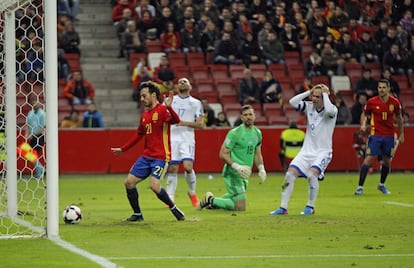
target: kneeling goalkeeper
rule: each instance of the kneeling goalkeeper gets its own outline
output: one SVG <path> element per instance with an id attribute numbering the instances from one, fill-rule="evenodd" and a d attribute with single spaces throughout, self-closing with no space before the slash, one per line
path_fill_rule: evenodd
<path id="1" fill-rule="evenodd" d="M 242 123 L 240 126 L 234 128 L 228 132 L 220 151 L 220 157 L 225 163 L 222 173 L 224 180 L 227 193 L 221 197 L 215 197 L 211 192 L 207 192 L 197 208 L 200 210 L 205 207 L 214 208 L 220 208 L 228 210 L 246 211 L 246 192 L 249 178 L 251 174 L 253 163 L 257 166 L 261 184 L 265 181 L 267 175 L 263 163 L 263 159 L 261 151 L 262 133 L 258 128 L 254 126 L 255 114 L 253 107 L 250 105 L 245 105 L 241 107 L 240 115 Z"/>

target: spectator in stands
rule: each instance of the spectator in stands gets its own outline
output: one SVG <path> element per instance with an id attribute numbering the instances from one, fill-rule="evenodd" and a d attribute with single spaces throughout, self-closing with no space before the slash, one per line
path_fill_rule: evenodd
<path id="1" fill-rule="evenodd" d="M 283 45 L 278 39 L 275 32 L 272 31 L 267 34 L 267 38 L 265 42 L 264 41 L 262 51 L 264 61 L 265 61 L 266 65 L 269 65 L 274 63 L 279 64 L 283 64 L 285 63 L 284 56 L 284 49 Z"/>
<path id="2" fill-rule="evenodd" d="M 345 1 L 344 10 L 345 14 L 347 14 L 350 21 L 352 20 L 356 21 L 360 19 L 361 15 L 361 6 L 359 2 L 360 1 L 354 0 L 347 0 L 349 1 Z"/>
<path id="3" fill-rule="evenodd" d="M 368 62 L 368 63 L 375 62 L 379 62 L 379 59 L 377 49 L 378 49 L 376 41 L 372 38 L 369 31 L 364 31 L 361 39 L 358 43 L 360 54 L 359 62 L 363 65 Z"/>
<path id="4" fill-rule="evenodd" d="M 43 74 L 44 66 L 44 55 L 42 45 L 39 39 L 38 42 L 33 42 L 31 48 L 26 52 L 26 56 L 24 70 L 26 73 L 26 79 L 33 82 L 34 81 L 44 81 L 44 72 Z"/>
<path id="5" fill-rule="evenodd" d="M 315 10 L 316 12 L 314 16 L 308 20 L 308 26 L 309 32 L 311 36 L 312 44 L 314 47 L 318 47 L 318 43 L 320 49 L 325 38 L 327 33 L 328 27 L 328 25 L 326 19 L 319 13 L 321 12 L 319 8 Z"/>
<path id="6" fill-rule="evenodd" d="M 218 113 L 216 119 L 215 117 L 215 121 L 214 125 L 217 127 L 231 127 L 231 125 L 228 119 L 227 118 L 226 114 L 222 111 Z"/>
<path id="7" fill-rule="evenodd" d="M 72 73 L 72 78 L 69 80 L 64 89 L 64 95 L 69 101 L 70 105 L 85 104 L 91 104 L 95 95 L 95 90 L 91 83 L 84 79 L 80 71 L 76 71 Z"/>
<path id="8" fill-rule="evenodd" d="M 179 12 L 182 6 L 183 15 L 180 15 L 178 11 L 177 13 L 177 21 L 179 29 L 181 29 L 185 27 L 185 20 L 188 19 L 193 19 L 195 23 L 199 18 L 199 13 L 197 8 L 196 5 L 191 4 L 187 5 L 183 3 L 178 9 Z M 184 2 L 192 2 L 192 0 L 184 0 Z"/>
<path id="9" fill-rule="evenodd" d="M 148 0 L 140 0 L 137 5 L 135 9 L 136 12 L 138 16 L 138 20 L 142 19 L 144 14 L 144 11 L 147 10 L 150 12 L 152 18 L 156 16 L 156 10 L 154 6 L 150 4 L 150 1 Z"/>
<path id="10" fill-rule="evenodd" d="M 168 54 L 169 53 L 174 53 L 181 52 L 181 36 L 180 32 L 175 30 L 175 26 L 173 22 L 167 22 L 166 29 L 161 35 L 161 45 L 164 52 Z"/>
<path id="11" fill-rule="evenodd" d="M 352 115 L 350 110 L 347 106 L 342 97 L 340 93 L 337 93 L 335 96 L 335 104 L 338 110 L 336 125 L 349 125 L 352 121 Z"/>
<path id="12" fill-rule="evenodd" d="M 118 58 L 120 58 L 125 57 L 124 52 L 124 51 L 122 48 L 122 35 L 127 29 L 127 23 L 132 20 L 136 21 L 132 18 L 132 13 L 131 9 L 127 8 L 126 8 L 124 9 L 123 10 L 122 17 L 115 26 L 116 31 L 119 42 L 119 51 Z"/>
<path id="13" fill-rule="evenodd" d="M 175 17 L 172 12 L 172 9 L 168 6 L 163 6 L 161 12 L 158 16 L 157 14 L 157 21 L 156 23 L 158 28 L 157 32 L 161 35 L 167 28 L 167 23 L 171 22 L 174 24 L 174 28 L 177 29 L 178 25 Z M 169 0 L 165 0 L 167 1 Z"/>
<path id="14" fill-rule="evenodd" d="M 131 78 L 132 84 L 134 90 L 133 95 L 133 100 L 138 102 L 139 104 L 140 102 L 139 87 L 142 82 L 145 82 L 149 80 L 153 80 L 153 71 L 149 65 L 145 57 L 142 58 L 140 58 L 137 64 L 133 69 Z"/>
<path id="15" fill-rule="evenodd" d="M 325 43 L 324 42 L 323 47 L 321 54 L 323 65 L 327 72 L 327 75 L 331 76 L 334 75 L 343 75 L 344 73 L 344 61 L 345 60 L 340 57 L 338 52 L 333 48 L 332 47 L 330 43 Z"/>
<path id="16" fill-rule="evenodd" d="M 70 66 L 68 61 L 65 57 L 64 50 L 62 49 L 58 49 L 58 78 L 67 80 L 69 79 L 70 71 Z"/>
<path id="17" fill-rule="evenodd" d="M 65 10 L 67 15 L 69 15 L 72 19 L 73 20 L 78 20 L 77 17 L 79 10 L 79 0 L 59 0 L 58 2 L 58 6 L 61 5 L 65 6 L 64 7 L 63 9 Z"/>
<path id="18" fill-rule="evenodd" d="M 407 50 L 409 43 L 409 39 L 411 39 L 411 35 L 409 36 L 407 32 L 402 28 L 402 25 L 396 25 L 396 35 L 397 39 L 401 45 L 400 46 L 400 51 L 401 51 L 405 53 Z"/>
<path id="19" fill-rule="evenodd" d="M 405 74 L 405 59 L 404 59 L 399 47 L 398 44 L 392 44 L 390 50 L 386 52 L 385 53 L 383 59 L 383 69 L 389 69 L 392 75 L 393 74 Z"/>
<path id="20" fill-rule="evenodd" d="M 399 97 L 400 93 L 400 88 L 398 82 L 394 79 L 392 78 L 392 74 L 390 70 L 391 69 L 384 69 L 382 73 L 381 78 L 388 80 L 390 84 L 390 91 L 394 96 Z"/>
<path id="21" fill-rule="evenodd" d="M 397 37 L 397 33 L 395 28 L 393 27 L 389 27 L 387 30 L 387 35 L 383 39 L 381 42 L 381 55 L 385 57 L 385 53 L 391 50 L 391 46 L 394 44 L 398 44 L 397 45 L 400 49 L 402 48 L 402 44 L 400 39 Z M 382 59 L 384 57 L 381 57 L 381 58 Z"/>
<path id="22" fill-rule="evenodd" d="M 72 53 L 81 54 L 79 47 L 80 42 L 80 38 L 78 33 L 74 28 L 73 24 L 71 21 L 67 21 L 65 25 L 65 30 L 62 35 L 59 41 L 60 47 L 61 48 L 66 52 L 64 53 Z"/>
<path id="23" fill-rule="evenodd" d="M 237 48 L 238 52 L 239 51 L 242 40 L 239 33 L 235 28 L 234 24 L 229 20 L 225 21 L 224 22 L 222 32 L 228 32 L 230 35 L 230 39 Z"/>
<path id="24" fill-rule="evenodd" d="M 272 31 L 273 26 L 272 25 L 269 21 L 266 21 L 263 26 L 263 28 L 259 31 L 257 36 L 259 47 L 263 47 L 264 42 L 267 40 L 267 36 L 270 31 Z"/>
<path id="25" fill-rule="evenodd" d="M 262 63 L 262 51 L 259 46 L 256 39 L 253 35 L 252 33 L 246 33 L 245 38 L 245 39 L 242 44 L 241 49 L 241 55 L 243 62 L 247 67 L 251 64 L 258 64 Z"/>
<path id="26" fill-rule="evenodd" d="M 275 28 L 273 28 L 277 35 L 279 36 L 279 35 L 283 29 L 286 22 L 285 5 L 282 3 L 278 4 L 276 4 L 275 11 L 269 18 L 270 21 L 274 27 Z"/>
<path id="27" fill-rule="evenodd" d="M 351 111 L 352 119 L 351 124 L 361 125 L 360 124 L 360 120 L 362 112 L 365 106 L 366 102 L 368 98 L 366 94 L 367 93 L 358 93 L 356 96 L 356 100 L 352 107 L 351 106 Z"/>
<path id="28" fill-rule="evenodd" d="M 237 26 L 238 24 L 237 30 L 241 39 L 245 39 L 247 33 L 253 33 L 252 25 L 250 21 L 248 19 L 245 13 L 241 13 L 237 15 L 239 16 L 238 17 Z"/>
<path id="29" fill-rule="evenodd" d="M 398 6 L 393 4 L 393 0 L 385 0 L 382 2 L 380 2 L 380 6 L 377 6 L 377 10 L 376 17 L 374 23 L 376 24 L 384 18 L 389 18 L 392 25 L 396 25 L 398 22 L 397 15 L 398 17 L 397 7 Z"/>
<path id="30" fill-rule="evenodd" d="M 354 89 L 355 93 L 357 94 L 364 93 L 369 98 L 377 95 L 378 93 L 377 86 L 377 82 L 371 75 L 372 71 L 368 68 L 367 68 L 363 70 L 363 72 L 362 77 L 358 80 Z"/>
<path id="31" fill-rule="evenodd" d="M 202 99 L 203 108 L 204 114 L 204 122 L 207 127 L 213 126 L 215 123 L 215 116 L 214 111 L 210 106 L 207 99 Z"/>
<path id="32" fill-rule="evenodd" d="M 185 20 L 185 24 L 184 28 L 180 30 L 181 36 L 182 46 L 182 50 L 184 53 L 195 52 L 202 52 L 200 45 L 200 41 L 201 35 L 199 31 L 195 26 L 195 20 L 192 18 L 186 18 Z"/>
<path id="33" fill-rule="evenodd" d="M 409 49 L 407 53 L 407 57 L 406 62 L 407 66 L 406 67 L 408 76 L 411 77 L 413 77 L 412 76 L 414 72 L 414 38 L 411 38 L 411 44 Z M 413 82 L 414 82 L 413 78 L 411 78 L 412 83 Z"/>
<path id="34" fill-rule="evenodd" d="M 154 75 L 153 77 L 155 82 L 159 84 L 162 84 L 169 88 L 170 87 L 172 86 L 173 82 L 175 79 L 175 73 L 173 69 L 171 67 L 169 63 L 168 56 L 164 55 L 160 57 L 160 61 L 159 66 L 154 69 Z"/>
<path id="35" fill-rule="evenodd" d="M 82 127 L 87 128 L 103 128 L 104 126 L 103 118 L 102 117 L 101 113 L 97 110 L 96 105 L 95 103 L 90 103 L 88 106 L 88 110 L 83 114 L 83 118 Z"/>
<path id="36" fill-rule="evenodd" d="M 361 11 L 361 16 L 359 20 L 359 23 L 365 26 L 373 26 L 376 15 L 376 9 L 372 7 L 374 6 L 370 4 L 366 4 L 361 8 L 363 8 Z"/>
<path id="37" fill-rule="evenodd" d="M 216 41 L 220 39 L 220 35 L 216 25 L 213 21 L 207 21 L 207 22 L 204 28 L 201 33 L 200 44 L 201 48 L 204 53 L 214 51 Z"/>
<path id="38" fill-rule="evenodd" d="M 132 18 L 136 20 L 137 18 L 138 20 L 138 16 L 135 10 L 134 5 L 132 2 L 130 4 L 128 0 L 119 0 L 117 4 L 112 8 L 112 20 L 114 25 L 116 25 L 123 17 L 123 10 L 127 8 L 128 8 L 131 10 L 132 14 Z"/>
<path id="39" fill-rule="evenodd" d="M 236 64 L 238 61 L 239 52 L 237 46 L 234 42 L 231 41 L 231 37 L 229 32 L 223 32 L 222 35 L 221 39 L 216 42 L 215 51 L 214 49 L 213 63 L 216 64 Z"/>
<path id="40" fill-rule="evenodd" d="M 145 35 L 145 39 L 148 39 L 153 40 L 157 39 L 159 35 L 157 31 L 158 31 L 158 27 L 157 22 L 149 10 L 144 10 L 143 12 L 142 10 L 142 15 L 141 19 L 139 19 L 137 24 L 137 28 L 141 33 Z"/>
<path id="41" fill-rule="evenodd" d="M 348 32 L 350 34 L 352 42 L 353 42 L 356 44 L 359 42 L 362 37 L 362 35 L 366 29 L 367 28 L 358 23 L 357 19 L 351 18 L 349 22 L 349 24 L 346 30 L 346 32 Z"/>
<path id="42" fill-rule="evenodd" d="M 214 1 L 210 0 L 205 0 L 199 5 L 200 7 L 200 16 L 203 15 L 207 16 L 208 19 L 216 24 L 219 22 L 220 11 L 219 10 L 216 5 Z"/>
<path id="43" fill-rule="evenodd" d="M 403 122 L 404 126 L 410 126 L 414 125 L 414 124 L 410 119 L 410 114 L 408 112 L 404 111 L 402 114 L 403 118 Z"/>
<path id="44" fill-rule="evenodd" d="M 374 36 L 375 41 L 378 47 L 378 48 L 377 52 L 380 59 L 382 59 L 383 53 L 382 42 L 387 35 L 389 24 L 389 18 L 384 18 L 379 24 L 379 26 L 377 30 L 375 31 Z"/>
<path id="45" fill-rule="evenodd" d="M 347 63 L 356 63 L 360 57 L 360 53 L 359 48 L 356 43 L 353 42 L 349 33 L 348 32 L 344 32 L 341 38 L 336 46 L 336 50 L 338 51 L 340 57 Z"/>
<path id="46" fill-rule="evenodd" d="M 73 109 L 68 116 L 64 117 L 60 124 L 60 128 L 78 128 L 82 127 L 82 118 L 81 118 L 78 110 L 74 109 Z"/>
<path id="47" fill-rule="evenodd" d="M 314 48 L 308 58 L 305 59 L 305 67 L 304 65 L 305 71 L 305 75 L 309 77 L 320 76 L 324 75 L 325 71 L 323 67 L 322 58 L 319 53 L 319 51 L 315 48 Z"/>
<path id="48" fill-rule="evenodd" d="M 283 45 L 285 51 L 296 51 L 301 54 L 301 49 L 299 36 L 296 30 L 292 24 L 287 22 L 288 23 L 285 23 L 284 27 L 279 36 L 280 41 Z"/>
<path id="49" fill-rule="evenodd" d="M 295 26 L 296 30 L 298 32 L 300 40 L 308 40 L 311 38 L 309 32 L 307 24 L 307 22 L 304 18 L 302 14 L 303 13 L 297 13 L 295 14 L 294 21 L 291 23 Z"/>
<path id="50" fill-rule="evenodd" d="M 127 23 L 127 29 L 121 34 L 121 38 L 120 55 L 125 55 L 125 53 L 128 59 L 130 55 L 134 53 L 145 53 L 146 51 L 145 40 L 142 33 L 138 30 L 136 24 L 135 20 L 129 20 Z"/>
<path id="51" fill-rule="evenodd" d="M 282 88 L 279 82 L 276 78 L 274 78 L 272 71 L 268 70 L 266 70 L 262 81 L 260 85 L 260 102 L 263 103 L 276 103 L 277 101 L 283 110 L 283 104 L 284 106 L 282 95 Z"/>
<path id="52" fill-rule="evenodd" d="M 239 103 L 242 105 L 247 104 L 260 103 L 260 88 L 258 83 L 255 77 L 254 78 L 251 71 L 249 68 L 245 68 L 243 73 L 243 77 L 240 81 L 238 87 Z"/>
<path id="53" fill-rule="evenodd" d="M 257 0 L 253 0 L 250 5 L 248 9 L 248 13 L 247 16 L 249 20 L 257 20 L 259 16 L 259 14 L 266 14 L 267 10 L 266 4 L 265 1 Z"/>
<path id="54" fill-rule="evenodd" d="M 410 5 L 412 6 L 412 9 L 410 11 L 409 9 L 405 11 L 403 17 L 400 19 L 399 24 L 400 25 L 401 25 L 403 30 L 408 34 L 410 35 L 410 36 L 414 34 L 414 24 L 413 11 L 414 5 Z"/>

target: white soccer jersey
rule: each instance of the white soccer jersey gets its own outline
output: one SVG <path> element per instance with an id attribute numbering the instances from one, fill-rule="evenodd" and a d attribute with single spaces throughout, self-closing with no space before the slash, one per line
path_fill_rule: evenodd
<path id="1" fill-rule="evenodd" d="M 203 106 L 200 100 L 190 96 L 183 98 L 176 94 L 173 99 L 172 106 L 174 110 L 179 116 L 181 121 L 193 122 L 199 117 L 203 117 L 204 115 Z M 194 128 L 189 127 L 185 126 L 171 125 L 171 130 L 170 135 L 171 142 L 177 141 L 182 142 L 190 142 L 195 143 L 195 139 Z"/>
<path id="2" fill-rule="evenodd" d="M 302 150 L 304 154 L 309 154 L 313 155 L 322 152 L 332 152 L 332 139 L 335 126 L 336 125 L 337 109 L 334 105 L 333 110 L 335 111 L 333 115 L 328 115 L 325 109 L 319 111 L 316 109 L 311 101 L 304 101 L 299 104 L 299 110 L 302 110 L 304 105 L 305 110 L 304 111 L 307 115 L 307 126 L 305 138 L 303 145 Z"/>

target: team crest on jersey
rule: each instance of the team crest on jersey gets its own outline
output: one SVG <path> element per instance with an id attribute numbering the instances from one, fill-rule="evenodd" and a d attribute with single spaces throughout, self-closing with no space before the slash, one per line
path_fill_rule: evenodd
<path id="1" fill-rule="evenodd" d="M 156 111 L 152 116 L 152 121 L 158 121 L 158 114 Z"/>
<path id="2" fill-rule="evenodd" d="M 390 104 L 389 107 L 389 111 L 392 112 L 394 111 L 394 107 L 395 108 L 393 104 Z"/>

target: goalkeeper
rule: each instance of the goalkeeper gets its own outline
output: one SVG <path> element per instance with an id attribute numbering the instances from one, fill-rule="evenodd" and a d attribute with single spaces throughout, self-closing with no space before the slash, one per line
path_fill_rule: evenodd
<path id="1" fill-rule="evenodd" d="M 208 208 L 221 208 L 227 210 L 246 211 L 246 192 L 249 178 L 251 174 L 253 163 L 257 166 L 261 184 L 265 181 L 267 175 L 263 163 L 263 159 L 261 151 L 262 135 L 261 131 L 254 126 L 255 114 L 252 105 L 244 105 L 241 109 L 241 119 L 243 123 L 237 127 L 229 131 L 226 136 L 225 140 L 220 150 L 220 157 L 225 163 L 222 173 L 227 193 L 221 197 L 215 197 L 211 192 L 207 192 L 203 199 L 200 202 L 197 209 Z"/>

